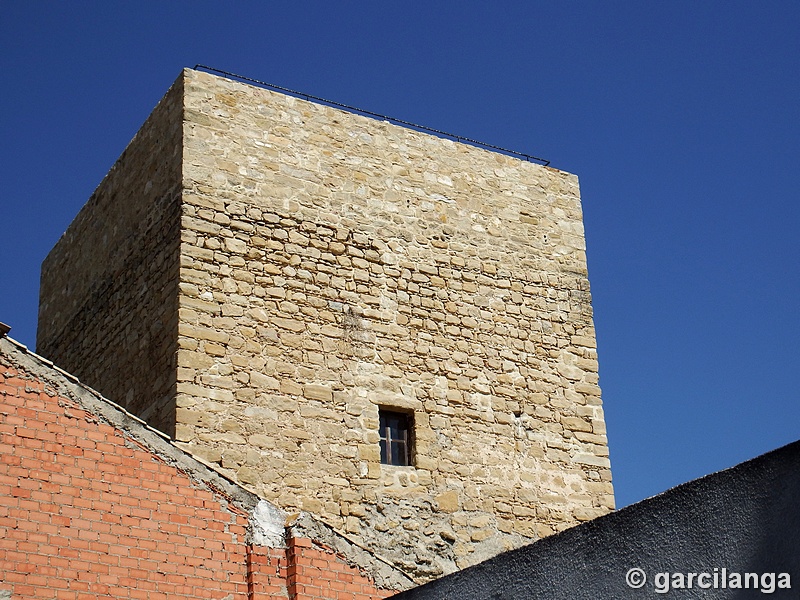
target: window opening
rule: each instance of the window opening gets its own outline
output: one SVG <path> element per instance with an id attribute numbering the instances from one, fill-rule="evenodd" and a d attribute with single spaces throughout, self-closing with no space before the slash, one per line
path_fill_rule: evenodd
<path id="1" fill-rule="evenodd" d="M 406 466 L 411 465 L 411 455 L 413 420 L 413 414 L 379 409 L 380 437 L 381 463 L 389 465 Z"/>

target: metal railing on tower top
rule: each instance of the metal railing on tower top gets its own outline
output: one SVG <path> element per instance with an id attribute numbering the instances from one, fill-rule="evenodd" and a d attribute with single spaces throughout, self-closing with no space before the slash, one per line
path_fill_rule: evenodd
<path id="1" fill-rule="evenodd" d="M 221 75 L 227 78 L 253 83 L 268 89 L 274 90 L 303 99 L 335 107 L 354 113 L 400 125 L 416 130 L 451 139 L 458 142 L 465 143 L 481 148 L 496 151 L 531 162 L 536 162 L 546 166 L 550 164 L 549 160 L 476 140 L 436 129 L 362 109 L 272 84 L 248 77 L 228 72 L 204 65 L 199 64 L 194 67 L 195 71 L 201 69 L 208 72 Z"/>

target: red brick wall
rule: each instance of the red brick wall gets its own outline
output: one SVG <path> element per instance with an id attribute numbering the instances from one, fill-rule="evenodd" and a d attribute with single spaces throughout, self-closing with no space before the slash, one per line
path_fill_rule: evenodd
<path id="1" fill-rule="evenodd" d="M 370 580 L 345 563 L 334 554 L 316 546 L 308 538 L 290 538 L 287 551 L 288 562 L 287 573 L 287 584 L 289 591 L 289 597 L 298 600 L 367 600 L 387 597 L 395 592 L 377 589 Z"/>
<path id="2" fill-rule="evenodd" d="M 99 598 L 195 599 L 257 600 L 266 598 L 360 600 L 385 597 L 392 592 L 380 591 L 355 568 L 306 539 L 293 540 L 287 549 L 246 546 L 247 514 L 200 482 L 165 461 L 127 435 L 79 407 L 75 401 L 58 396 L 43 383 L 18 370 L 0 355 L 0 592 L 11 591 L 11 599 L 48 598 L 83 600 Z"/>

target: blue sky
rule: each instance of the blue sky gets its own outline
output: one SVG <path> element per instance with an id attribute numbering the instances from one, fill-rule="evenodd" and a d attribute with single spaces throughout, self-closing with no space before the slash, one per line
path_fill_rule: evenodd
<path id="1" fill-rule="evenodd" d="M 549 159 L 554 166 L 580 176 L 603 392 L 617 501 L 622 506 L 800 438 L 800 387 L 794 346 L 800 339 L 800 235 L 800 5 L 796 2 L 310 2 L 172 2 L 4 2 L 0 30 L 0 136 L 0 204 L 2 211 L 0 320 L 12 326 L 11 336 L 34 348 L 40 263 L 182 68 L 200 63 Z"/>

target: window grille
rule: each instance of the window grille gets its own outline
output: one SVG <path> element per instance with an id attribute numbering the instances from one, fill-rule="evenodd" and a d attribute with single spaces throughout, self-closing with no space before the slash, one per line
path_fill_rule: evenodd
<path id="1" fill-rule="evenodd" d="M 405 466 L 411 465 L 413 422 L 413 414 L 379 409 L 381 464 Z"/>

